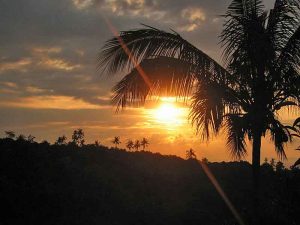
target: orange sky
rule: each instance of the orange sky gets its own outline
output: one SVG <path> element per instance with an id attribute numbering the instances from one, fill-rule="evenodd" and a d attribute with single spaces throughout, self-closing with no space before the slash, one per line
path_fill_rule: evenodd
<path id="1" fill-rule="evenodd" d="M 85 132 L 87 142 L 92 143 L 96 140 L 105 145 L 109 146 L 113 146 L 111 141 L 114 136 L 120 136 L 122 143 L 119 147 L 125 147 L 125 142 L 129 139 L 141 139 L 145 137 L 149 139 L 150 145 L 148 149 L 153 152 L 159 152 L 162 154 L 173 154 L 184 157 L 186 149 L 193 148 L 199 158 L 205 157 L 212 161 L 227 161 L 232 160 L 226 146 L 226 139 L 224 131 L 216 138 L 214 138 L 208 142 L 201 141 L 187 119 L 189 111 L 187 107 L 176 106 L 176 102 L 171 99 L 164 100 L 143 108 L 129 108 L 116 114 L 112 106 L 102 107 L 90 104 L 85 104 L 82 100 L 78 100 L 62 96 L 50 97 L 21 99 L 8 103 L 2 103 L 3 109 L 10 107 L 14 107 L 14 112 L 8 120 L 4 123 L 3 130 L 13 130 L 19 133 L 36 135 L 38 141 L 45 139 L 54 142 L 57 137 L 64 134 L 70 139 L 73 130 L 79 128 L 83 128 Z M 263 138 L 262 152 L 262 161 L 265 157 L 278 159 L 269 137 Z M 288 157 L 287 165 L 291 165 L 300 156 L 299 152 L 294 150 L 300 143 L 298 140 L 292 144 L 288 144 L 286 152 Z M 251 160 L 251 143 L 248 143 L 248 155 L 245 160 Z M 294 118 L 295 114 L 288 117 L 284 112 L 283 120 L 288 122 L 287 118 Z M 25 119 L 19 117 L 24 114 L 29 116 Z"/>

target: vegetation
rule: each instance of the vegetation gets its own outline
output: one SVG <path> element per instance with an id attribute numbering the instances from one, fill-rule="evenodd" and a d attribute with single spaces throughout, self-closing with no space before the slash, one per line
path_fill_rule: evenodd
<path id="1" fill-rule="evenodd" d="M 147 140 L 145 137 L 141 140 L 140 144 L 143 148 L 144 151 L 145 149 L 149 144 L 148 138 Z"/>
<path id="2" fill-rule="evenodd" d="M 32 224 L 70 224 L 137 225 L 141 224 L 150 225 L 172 224 L 176 225 L 191 224 L 200 224 L 211 225 L 232 225 L 236 223 L 231 213 L 196 160 L 186 160 L 173 156 L 164 156 L 143 151 L 131 152 L 89 144 L 78 146 L 71 142 L 66 145 L 51 145 L 47 142 L 37 143 L 31 143 L 27 140 L 5 138 L 0 140 L 0 184 L 1 192 L 0 196 L 2 209 L 1 224 Z M 273 166 L 267 161 L 261 166 L 262 176 L 262 203 L 263 224 L 282 225 L 300 224 L 300 170 L 296 168 L 288 169 L 281 166 Z M 252 213 L 250 197 L 251 193 L 251 165 L 245 161 L 226 163 L 206 163 L 245 221 L 249 221 Z"/>
<path id="3" fill-rule="evenodd" d="M 134 146 L 133 146 L 136 150 L 137 151 L 138 151 L 141 145 L 139 140 L 137 140 L 134 142 Z"/>
<path id="4" fill-rule="evenodd" d="M 83 146 L 85 142 L 84 137 L 84 133 L 82 129 L 76 129 L 78 130 L 74 130 L 72 137 L 72 143 L 78 146 Z"/>
<path id="5" fill-rule="evenodd" d="M 227 130 L 227 144 L 233 158 L 239 159 L 246 155 L 246 137 L 252 142 L 252 156 L 254 203 L 253 224 L 259 224 L 260 171 L 261 139 L 267 134 L 271 135 L 276 151 L 281 158 L 285 158 L 284 144 L 292 140 L 289 130 L 280 120 L 278 116 L 279 110 L 288 109 L 299 110 L 300 94 L 300 77 L 299 73 L 300 57 L 300 0 L 276 0 L 273 9 L 267 13 L 261 0 L 233 0 L 229 6 L 225 18 L 224 28 L 221 34 L 221 41 L 224 52 L 223 57 L 224 67 L 195 47 L 175 32 L 167 32 L 148 26 L 142 29 L 125 31 L 121 32 L 119 36 L 107 41 L 101 52 L 99 67 L 103 68 L 103 72 L 113 74 L 117 72 L 131 70 L 113 89 L 114 94 L 113 101 L 117 105 L 117 110 L 126 106 L 140 106 L 146 101 L 148 96 L 160 96 L 173 95 L 186 98 L 192 95 L 190 119 L 203 139 L 209 140 L 212 135 L 217 135 L 222 127 Z"/>
<path id="6" fill-rule="evenodd" d="M 132 151 L 130 150 L 134 148 L 134 142 L 130 139 L 129 139 L 126 144 L 126 148 L 130 151 Z"/>
<path id="7" fill-rule="evenodd" d="M 114 138 L 112 141 L 113 144 L 115 144 L 115 148 L 117 148 L 118 145 L 121 144 L 120 137 L 117 136 L 115 137 Z"/>
<path id="8" fill-rule="evenodd" d="M 196 155 L 194 150 L 192 149 L 190 149 L 186 151 L 186 159 L 196 159 Z"/>
<path id="9" fill-rule="evenodd" d="M 55 143 L 57 145 L 62 145 L 66 144 L 67 137 L 64 135 L 59 137 L 58 137 Z"/>

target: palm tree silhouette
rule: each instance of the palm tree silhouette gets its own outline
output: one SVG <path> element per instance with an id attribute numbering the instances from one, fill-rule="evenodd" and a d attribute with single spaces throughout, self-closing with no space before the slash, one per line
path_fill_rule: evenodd
<path id="1" fill-rule="evenodd" d="M 227 143 L 232 157 L 239 159 L 246 155 L 246 137 L 252 142 L 253 194 L 254 209 L 253 224 L 259 224 L 259 193 L 261 142 L 262 137 L 269 133 L 275 145 L 275 150 L 281 158 L 285 158 L 284 144 L 290 140 L 288 129 L 283 125 L 278 116 L 278 111 L 285 108 L 299 108 L 300 96 L 300 78 L 299 74 L 300 54 L 300 30 L 299 26 L 300 10 L 300 2 L 296 0 L 276 0 L 273 8 L 267 14 L 261 0 L 233 0 L 228 8 L 225 18 L 224 28 L 220 36 L 223 49 L 223 66 L 184 39 L 177 32 L 167 32 L 148 26 L 138 30 L 122 31 L 120 35 L 107 41 L 102 50 L 99 59 L 99 68 L 110 74 L 122 71 L 131 71 L 113 87 L 114 96 L 112 100 L 118 109 L 128 106 L 140 106 L 144 104 L 148 96 L 158 96 L 171 95 L 181 97 L 185 100 L 192 95 L 190 119 L 200 137 L 209 140 L 212 135 L 217 135 L 223 126 L 227 131 Z"/>
<path id="2" fill-rule="evenodd" d="M 138 151 L 141 145 L 140 141 L 138 140 L 137 139 L 134 143 L 134 146 L 133 146 L 136 150 L 137 151 Z"/>
<path id="3" fill-rule="evenodd" d="M 134 149 L 134 142 L 130 139 L 129 139 L 126 144 L 126 148 L 130 151 L 133 147 Z"/>
<path id="4" fill-rule="evenodd" d="M 186 159 L 196 159 L 196 155 L 194 150 L 192 148 L 186 151 Z"/>
<path id="5" fill-rule="evenodd" d="M 145 148 L 149 145 L 149 141 L 145 138 L 144 137 L 141 141 L 140 145 L 144 148 L 142 149 L 145 150 Z"/>
<path id="6" fill-rule="evenodd" d="M 56 141 L 55 144 L 56 145 L 64 145 L 68 143 L 66 143 L 67 137 L 64 135 L 60 136 L 59 136 Z"/>
<path id="7" fill-rule="evenodd" d="M 290 126 L 285 126 L 290 130 L 294 132 L 290 135 L 293 137 L 295 137 L 300 138 L 300 117 L 299 117 L 296 119 L 295 120 L 292 127 Z M 299 151 L 300 151 L 300 146 L 295 149 Z"/>
<path id="8" fill-rule="evenodd" d="M 115 148 L 117 148 L 118 145 L 121 144 L 120 137 L 119 136 L 115 136 L 113 140 L 112 141 L 113 144 L 115 144 Z"/>

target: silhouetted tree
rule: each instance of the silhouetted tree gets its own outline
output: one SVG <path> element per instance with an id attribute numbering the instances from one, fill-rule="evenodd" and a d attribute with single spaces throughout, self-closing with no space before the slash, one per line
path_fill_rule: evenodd
<path id="1" fill-rule="evenodd" d="M 30 135 L 27 136 L 27 141 L 31 143 L 33 143 L 35 138 L 37 137 L 34 137 L 34 136 L 30 134 Z"/>
<path id="2" fill-rule="evenodd" d="M 118 145 L 121 144 L 120 137 L 119 136 L 115 136 L 113 140 L 112 141 L 113 144 L 115 144 L 115 148 L 117 148 Z"/>
<path id="3" fill-rule="evenodd" d="M 15 132 L 13 131 L 5 131 L 5 134 L 7 138 L 14 139 L 16 136 Z"/>
<path id="4" fill-rule="evenodd" d="M 270 161 L 270 164 L 274 171 L 275 167 L 275 159 L 273 157 Z"/>
<path id="5" fill-rule="evenodd" d="M 186 159 L 196 159 L 196 155 L 194 150 L 192 148 L 186 151 Z"/>
<path id="6" fill-rule="evenodd" d="M 50 143 L 46 140 L 44 140 L 40 143 L 43 145 L 51 146 L 50 145 Z"/>
<path id="7" fill-rule="evenodd" d="M 270 165 L 267 157 L 266 159 L 265 157 L 264 162 L 261 166 L 263 171 L 265 172 L 263 173 L 269 173 L 273 171 L 274 171 L 273 165 L 272 167 L 271 164 Z"/>
<path id="8" fill-rule="evenodd" d="M 201 159 L 202 162 L 206 164 L 210 163 L 209 162 L 209 160 L 205 157 Z"/>
<path id="9" fill-rule="evenodd" d="M 144 151 L 145 149 L 149 144 L 149 141 L 145 138 L 143 138 L 140 143 L 143 148 Z"/>
<path id="10" fill-rule="evenodd" d="M 18 134 L 17 140 L 22 141 L 24 141 L 26 137 L 24 136 L 26 135 L 21 134 L 19 136 Z"/>
<path id="11" fill-rule="evenodd" d="M 97 139 L 94 144 L 95 144 L 96 147 L 99 147 L 100 145 L 100 143 Z"/>
<path id="12" fill-rule="evenodd" d="M 283 163 L 280 161 L 279 160 L 276 164 L 275 169 L 276 167 L 276 172 L 282 172 L 284 169 L 285 168 Z"/>
<path id="13" fill-rule="evenodd" d="M 129 151 L 134 148 L 134 142 L 130 139 L 129 139 L 126 144 L 126 147 Z"/>
<path id="14" fill-rule="evenodd" d="M 60 136 L 59 136 L 56 141 L 55 144 L 58 145 L 65 145 L 66 143 L 67 137 L 64 135 Z"/>
<path id="15" fill-rule="evenodd" d="M 137 140 L 134 142 L 134 146 L 133 146 L 136 150 L 137 151 L 138 151 L 141 145 L 139 140 Z"/>
<path id="16" fill-rule="evenodd" d="M 273 9 L 267 14 L 262 1 L 252 0 L 233 0 L 229 6 L 225 18 L 224 28 L 221 37 L 221 42 L 224 49 L 224 67 L 211 58 L 206 54 L 185 40 L 177 32 L 167 32 L 148 26 L 142 29 L 121 32 L 119 36 L 113 38 L 106 43 L 102 50 L 99 65 L 106 72 L 113 73 L 131 70 L 113 89 L 113 102 L 117 105 L 117 109 L 130 105 L 142 105 L 149 95 L 159 96 L 169 94 L 182 97 L 193 95 L 190 118 L 203 139 L 209 140 L 211 135 L 217 135 L 224 125 L 227 131 L 227 142 L 233 157 L 239 159 L 246 155 L 246 140 L 247 136 L 252 142 L 252 156 L 254 203 L 253 225 L 259 224 L 259 192 L 261 144 L 262 137 L 268 130 L 274 142 L 276 151 L 281 158 L 285 158 L 284 144 L 291 139 L 287 130 L 278 117 L 278 111 L 284 108 L 299 108 L 300 94 L 299 75 L 300 53 L 300 29 L 299 25 L 300 9 L 300 0 L 276 0 Z"/>
<path id="17" fill-rule="evenodd" d="M 72 142 L 78 146 L 83 146 L 85 141 L 84 138 L 84 133 L 82 129 L 76 129 L 78 130 L 74 130 L 73 133 L 72 138 Z"/>

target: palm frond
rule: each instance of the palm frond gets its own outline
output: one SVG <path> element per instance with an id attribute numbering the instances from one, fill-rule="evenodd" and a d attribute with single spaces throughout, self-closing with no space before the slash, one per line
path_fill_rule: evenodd
<path id="1" fill-rule="evenodd" d="M 296 118 L 293 124 L 293 127 L 297 127 L 296 126 L 300 129 L 300 117 Z"/>
<path id="2" fill-rule="evenodd" d="M 210 76 L 210 79 L 220 80 L 225 80 L 226 76 L 229 76 L 228 72 L 214 60 L 206 54 L 192 45 L 175 32 L 171 33 L 167 32 L 148 26 L 145 28 L 136 30 L 124 31 L 120 33 L 119 37 L 115 37 L 107 41 L 100 53 L 98 63 L 98 68 L 103 70 L 104 73 L 113 74 L 119 71 L 123 71 L 125 69 L 129 72 L 132 68 L 136 66 L 133 61 L 141 62 L 143 59 L 152 58 L 156 58 L 162 56 L 179 59 L 194 65 L 198 70 L 200 74 Z M 123 45 L 131 52 L 131 57 L 127 54 Z M 120 41 L 121 38 L 122 44 Z"/>
<path id="3" fill-rule="evenodd" d="M 282 50 L 286 45 L 292 36 L 299 25 L 300 14 L 299 9 L 300 11 L 300 2 L 297 0 L 275 0 L 274 8 L 270 10 L 267 29 L 270 34 L 270 37 L 272 37 L 272 41 L 275 48 L 277 52 Z"/>
<path id="4" fill-rule="evenodd" d="M 278 156 L 282 159 L 286 159 L 285 149 L 285 145 L 287 142 L 292 140 L 292 136 L 288 128 L 285 126 L 279 121 L 274 118 L 271 122 L 269 128 L 271 136 L 271 140 L 274 142 L 276 151 Z"/>
<path id="5" fill-rule="evenodd" d="M 190 95 L 191 92 L 196 81 L 192 66 L 186 62 L 181 60 L 168 57 L 157 57 L 159 58 L 148 59 L 144 59 L 139 66 L 144 72 L 151 84 L 151 86 L 149 86 L 140 74 L 139 70 L 135 68 L 113 87 L 113 91 L 114 95 L 112 101 L 116 105 L 118 110 L 127 106 L 140 106 L 144 104 L 147 97 L 154 96 L 166 96 L 171 95 L 185 98 Z"/>
<path id="6" fill-rule="evenodd" d="M 241 112 L 241 108 L 236 98 L 232 94 L 234 91 L 228 87 L 222 86 L 216 82 L 210 82 L 200 81 L 197 86 L 197 89 L 194 94 L 192 98 L 191 109 L 189 116 L 189 118 L 194 126 L 196 127 L 196 133 L 200 134 L 203 139 L 209 139 L 211 135 L 211 131 L 215 136 L 219 131 L 222 125 L 223 117 L 228 109 L 229 110 L 237 112 Z"/>
<path id="7" fill-rule="evenodd" d="M 293 34 L 290 37 L 286 44 L 282 50 L 280 55 L 278 58 L 278 63 L 280 71 L 281 72 L 285 73 L 290 70 L 291 67 L 295 70 L 297 75 L 299 76 L 300 64 L 300 28 L 299 23 L 300 25 L 300 20 L 298 20 L 297 28 Z"/>
<path id="8" fill-rule="evenodd" d="M 223 30 L 221 34 L 221 42 L 224 49 L 224 57 L 225 61 L 230 61 L 234 58 L 232 56 L 235 54 L 240 56 L 240 57 L 244 55 L 246 50 L 250 50 L 245 48 L 250 46 L 248 45 L 255 44 L 248 41 L 254 40 L 253 36 L 254 36 L 258 33 L 263 33 L 263 25 L 265 18 L 261 21 L 258 19 L 262 17 L 264 7 L 261 1 L 245 0 L 233 0 L 231 4 L 228 8 L 227 12 L 224 16 L 226 20 Z M 255 17 L 257 19 L 252 19 Z"/>
<path id="9" fill-rule="evenodd" d="M 227 145 L 229 148 L 232 158 L 236 159 L 240 159 L 246 156 L 247 155 L 245 137 L 247 133 L 248 127 L 247 129 L 248 124 L 246 115 L 228 114 L 225 117 L 226 122 L 225 127 L 226 125 L 227 135 Z"/>

